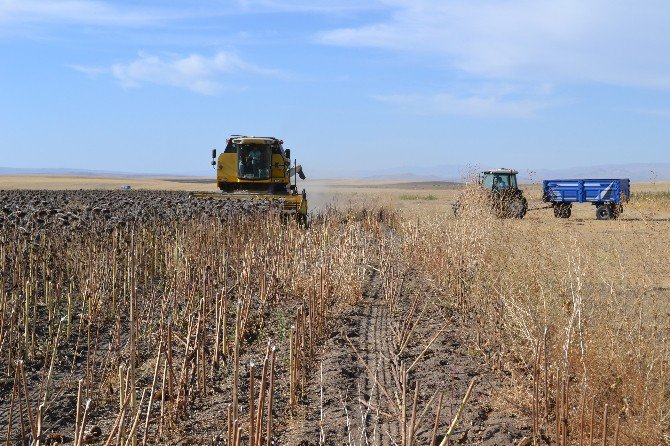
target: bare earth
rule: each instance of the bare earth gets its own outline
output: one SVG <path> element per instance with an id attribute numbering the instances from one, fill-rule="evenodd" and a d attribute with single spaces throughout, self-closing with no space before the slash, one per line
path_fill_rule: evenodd
<path id="1" fill-rule="evenodd" d="M 443 397 L 442 411 L 438 420 L 437 443 L 441 441 L 470 383 L 474 379 L 473 391 L 452 437 L 453 444 L 502 445 L 516 444 L 530 433 L 529 421 L 524 417 L 517 417 L 492 406 L 491 401 L 503 385 L 502 380 L 483 359 L 481 352 L 472 349 L 473 335 L 462 320 L 435 304 L 437 297 L 426 284 L 412 280 L 409 273 L 396 309 L 392 311 L 381 294 L 379 278 L 373 269 L 361 303 L 342 316 L 340 326 L 334 329 L 324 346 L 319 363 L 314 369 L 304 400 L 304 410 L 289 425 L 280 442 L 290 446 L 342 445 L 400 445 L 402 436 L 396 395 L 401 394 L 400 373 L 401 362 L 408 367 L 419 357 L 416 366 L 409 372 L 407 388 L 413 390 L 418 383 L 416 439 L 418 445 L 429 445 L 432 437 L 436 414 L 432 407 L 423 413 L 431 399 Z M 418 297 L 421 317 L 408 346 L 401 355 L 396 355 L 398 330 L 414 299 Z M 406 401 L 406 421 L 411 419 L 412 401 Z M 435 336 L 435 341 L 426 348 Z"/>

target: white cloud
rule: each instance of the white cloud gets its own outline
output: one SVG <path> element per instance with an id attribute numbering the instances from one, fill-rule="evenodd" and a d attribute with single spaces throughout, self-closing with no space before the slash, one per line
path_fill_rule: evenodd
<path id="1" fill-rule="evenodd" d="M 373 0 L 363 3 L 357 0 L 341 0 L 334 2 L 327 0 L 203 0 L 196 2 L 185 0 L 161 0 L 150 2 L 130 2 L 123 4 L 109 0 L 0 0 L 0 24 L 63 24 L 134 27 L 163 24 L 182 19 L 198 19 L 237 14 L 278 13 L 294 13 L 299 12 L 325 14 L 351 13 L 385 8 L 384 0 Z"/>
<path id="2" fill-rule="evenodd" d="M 158 56 L 140 53 L 138 58 L 130 62 L 116 64 L 111 67 L 111 72 L 123 88 L 135 88 L 147 83 L 184 88 L 200 94 L 209 95 L 217 94 L 223 89 L 222 76 L 242 72 L 260 75 L 276 75 L 281 76 L 281 72 L 274 70 L 263 69 L 245 62 L 234 54 L 223 52 L 219 52 L 211 57 L 193 54 L 184 57 L 174 56 L 163 58 Z"/>
<path id="3" fill-rule="evenodd" d="M 474 95 L 458 96 L 446 93 L 439 93 L 430 95 L 420 95 L 406 94 L 373 96 L 379 101 L 418 114 L 444 114 L 473 117 L 491 117 L 520 118 L 531 117 L 539 111 L 553 105 L 548 102 L 535 99 L 512 98 L 496 95 Z"/>
<path id="4" fill-rule="evenodd" d="M 123 8 L 104 1 L 94 0 L 0 0 L 0 23 L 45 23 L 78 24 L 106 26 L 126 26 L 135 27 L 156 24 L 175 16 L 165 11 L 151 10 L 134 7 L 128 8 Z"/>
<path id="5" fill-rule="evenodd" d="M 386 0 L 391 12 L 387 18 L 361 27 L 337 29 L 321 33 L 317 38 L 320 42 L 335 45 L 376 47 L 431 55 L 444 64 L 465 73 L 482 78 L 539 81 L 595 82 L 615 85 L 670 89 L 670 31 L 670 3 L 666 0 L 649 0 L 642 2 L 631 0 L 558 0 L 554 1 L 534 0 Z"/>
<path id="6" fill-rule="evenodd" d="M 387 7 L 384 0 L 367 0 L 363 2 L 359 0 L 339 0 L 335 1 L 329 0 L 235 0 L 236 5 L 241 11 L 262 12 L 295 12 L 318 13 L 328 14 L 332 13 L 353 12 L 381 9 Z"/>
<path id="7" fill-rule="evenodd" d="M 94 78 L 100 75 L 107 73 L 109 70 L 105 68 L 101 67 L 86 66 L 84 65 L 72 64 L 68 66 L 76 71 L 84 74 L 89 77 Z"/>

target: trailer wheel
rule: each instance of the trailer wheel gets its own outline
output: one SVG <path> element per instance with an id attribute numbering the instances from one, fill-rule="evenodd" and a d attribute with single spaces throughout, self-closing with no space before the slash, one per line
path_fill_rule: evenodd
<path id="1" fill-rule="evenodd" d="M 596 209 L 596 218 L 599 220 L 608 220 L 613 218 L 613 209 L 608 205 L 599 205 Z"/>
<path id="2" fill-rule="evenodd" d="M 561 203 L 554 203 L 554 214 L 556 218 L 570 218 L 571 214 L 571 204 Z"/>

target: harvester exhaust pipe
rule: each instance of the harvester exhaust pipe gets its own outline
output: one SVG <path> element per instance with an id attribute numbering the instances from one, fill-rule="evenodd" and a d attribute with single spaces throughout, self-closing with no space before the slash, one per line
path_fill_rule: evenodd
<path id="1" fill-rule="evenodd" d="M 214 166 L 216 165 L 216 149 L 212 149 L 212 158 L 211 165 Z"/>

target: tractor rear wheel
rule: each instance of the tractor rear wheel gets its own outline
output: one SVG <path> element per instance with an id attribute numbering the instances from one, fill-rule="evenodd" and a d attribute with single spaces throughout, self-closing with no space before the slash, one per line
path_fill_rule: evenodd
<path id="1" fill-rule="evenodd" d="M 527 211 L 527 200 L 523 197 L 515 197 L 508 200 L 507 205 L 507 214 L 509 218 L 515 218 L 520 219 L 524 217 Z"/>
<path id="2" fill-rule="evenodd" d="M 613 218 L 613 210 L 611 206 L 602 204 L 604 205 L 599 205 L 596 209 L 596 218 L 599 220 L 609 220 Z"/>

